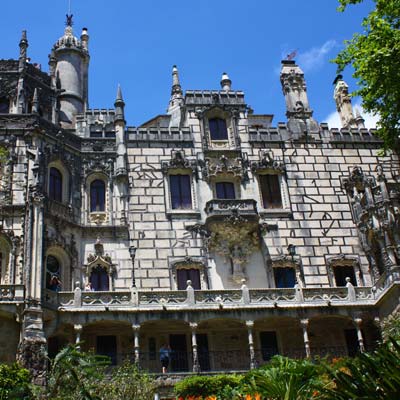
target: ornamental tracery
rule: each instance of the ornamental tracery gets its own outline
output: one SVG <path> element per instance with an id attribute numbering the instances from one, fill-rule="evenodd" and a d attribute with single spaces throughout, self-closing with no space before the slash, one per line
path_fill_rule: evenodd
<path id="1" fill-rule="evenodd" d="M 286 169 L 284 162 L 280 159 L 275 156 L 273 150 L 260 150 L 259 155 L 259 160 L 251 163 L 251 168 L 254 173 L 261 170 L 270 170 L 277 171 L 280 173 L 284 173 Z"/>
<path id="2" fill-rule="evenodd" d="M 186 157 L 183 149 L 178 150 L 171 150 L 171 157 L 169 160 L 161 162 L 161 169 L 164 174 L 168 174 L 170 170 L 175 170 L 180 169 L 187 170 L 191 170 L 194 176 L 197 178 L 198 168 L 197 170 L 198 165 L 196 160 L 190 160 Z"/>

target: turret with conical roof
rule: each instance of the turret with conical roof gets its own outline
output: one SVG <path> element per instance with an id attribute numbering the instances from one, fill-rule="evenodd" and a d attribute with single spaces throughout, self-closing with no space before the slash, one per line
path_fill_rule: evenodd
<path id="1" fill-rule="evenodd" d="M 73 127 L 75 122 L 76 115 L 85 111 L 88 106 L 88 72 L 89 58 L 88 45 L 89 37 L 86 28 L 83 28 L 80 39 L 74 36 L 72 25 L 72 15 L 67 15 L 67 20 L 64 34 L 54 45 L 52 51 L 52 59 L 56 61 L 55 72 L 55 78 L 58 82 L 61 89 L 59 97 L 60 108 L 59 113 L 59 120 L 62 126 L 69 127 Z"/>

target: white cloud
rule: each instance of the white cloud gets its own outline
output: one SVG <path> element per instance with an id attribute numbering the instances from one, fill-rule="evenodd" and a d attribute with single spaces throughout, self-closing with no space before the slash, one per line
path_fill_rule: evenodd
<path id="1" fill-rule="evenodd" d="M 376 126 L 376 122 L 377 122 L 379 118 L 377 115 L 373 115 L 364 111 L 361 105 L 361 101 L 357 101 L 353 107 L 354 112 L 356 108 L 358 108 L 362 117 L 364 118 L 365 122 L 365 127 L 368 128 L 375 128 Z M 337 111 L 334 111 L 328 115 L 323 122 L 329 123 L 328 124 L 331 129 L 332 128 L 341 128 L 341 123 L 339 115 Z"/>
<path id="2" fill-rule="evenodd" d="M 323 64 L 327 55 L 337 46 L 337 42 L 334 40 L 328 40 L 323 44 L 319 47 L 314 47 L 304 52 L 300 52 L 296 58 L 297 64 L 302 68 L 304 72 L 306 72 L 320 68 Z"/>

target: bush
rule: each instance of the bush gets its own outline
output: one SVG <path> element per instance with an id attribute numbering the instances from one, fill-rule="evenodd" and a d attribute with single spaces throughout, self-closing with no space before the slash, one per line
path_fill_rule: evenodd
<path id="1" fill-rule="evenodd" d="M 204 398 L 211 396 L 217 396 L 217 398 L 233 400 L 235 397 L 225 397 L 229 394 L 230 396 L 235 390 L 240 388 L 243 379 L 243 375 L 224 375 L 211 376 L 198 376 L 188 377 L 175 385 L 175 392 L 178 398 L 180 397 L 185 398 L 192 396 L 200 396 Z"/>
<path id="2" fill-rule="evenodd" d="M 30 389 L 30 375 L 29 371 L 20 367 L 17 363 L 9 365 L 4 364 L 0 365 L 0 400 L 13 400 L 11 399 L 20 400 L 25 400 L 32 399 L 32 393 Z"/>

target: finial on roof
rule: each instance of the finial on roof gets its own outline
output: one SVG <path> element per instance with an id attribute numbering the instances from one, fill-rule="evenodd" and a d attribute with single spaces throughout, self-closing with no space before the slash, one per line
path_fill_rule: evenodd
<path id="1" fill-rule="evenodd" d="M 231 86 L 232 82 L 229 77 L 227 73 L 225 72 L 223 72 L 220 84 L 221 84 L 221 86 L 222 90 L 226 91 L 230 91 L 231 90 Z"/>
<path id="2" fill-rule="evenodd" d="M 117 95 L 116 98 L 114 105 L 115 107 L 115 117 L 114 121 L 125 121 L 124 113 L 124 109 L 125 103 L 123 100 L 123 99 L 121 87 L 118 83 Z"/>
<path id="3" fill-rule="evenodd" d="M 120 84 L 118 84 L 117 92 L 116 101 L 123 101 L 122 90 Z"/>
<path id="4" fill-rule="evenodd" d="M 68 26 L 72 27 L 73 23 L 73 14 L 66 14 L 66 26 Z"/>
<path id="5" fill-rule="evenodd" d="M 25 69 L 27 60 L 27 51 L 28 45 L 27 34 L 26 29 L 22 31 L 21 39 L 19 43 L 20 52 L 19 59 L 19 70 L 20 72 Z"/>
<path id="6" fill-rule="evenodd" d="M 171 95 L 178 94 L 182 94 L 182 89 L 180 83 L 179 77 L 178 70 L 176 65 L 174 65 L 172 69 L 172 76 L 173 80 L 172 85 Z"/>

